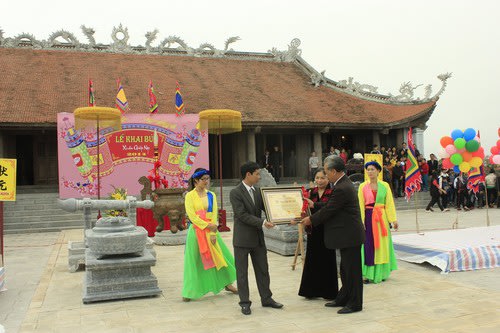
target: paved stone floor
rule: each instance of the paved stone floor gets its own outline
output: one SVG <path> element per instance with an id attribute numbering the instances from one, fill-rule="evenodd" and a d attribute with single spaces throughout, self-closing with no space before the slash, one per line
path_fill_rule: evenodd
<path id="1" fill-rule="evenodd" d="M 399 268 L 386 283 L 365 286 L 363 312 L 347 315 L 338 315 L 333 308 L 324 308 L 324 300 L 306 300 L 296 295 L 301 276 L 301 268 L 291 271 L 292 258 L 269 253 L 271 285 L 276 300 L 286 305 L 280 310 L 259 307 L 258 293 L 252 271 L 250 275 L 251 296 L 254 302 L 251 316 L 243 316 L 239 311 L 237 296 L 224 292 L 218 295 L 207 295 L 199 300 L 186 303 L 181 301 L 183 246 L 156 246 L 158 261 L 153 270 L 164 293 L 158 297 L 83 304 L 81 300 L 83 272 L 69 273 L 67 265 L 67 242 L 82 240 L 82 230 L 71 230 L 58 233 L 10 234 L 5 236 L 6 260 L 6 281 L 7 291 L 0 293 L 0 322 L 7 332 L 243 332 L 475 332 L 500 332 L 500 269 L 493 269 L 445 274 L 429 265 L 417 265 L 399 261 Z M 457 217 L 461 228 L 486 225 L 486 210 L 456 213 L 453 209 L 450 213 L 430 213 L 418 212 L 420 226 L 422 230 L 449 229 Z M 415 231 L 415 212 L 404 211 L 399 213 L 400 233 Z M 489 209 L 491 225 L 500 225 L 500 209 Z M 223 234 L 223 240 L 231 246 L 232 232 Z"/>

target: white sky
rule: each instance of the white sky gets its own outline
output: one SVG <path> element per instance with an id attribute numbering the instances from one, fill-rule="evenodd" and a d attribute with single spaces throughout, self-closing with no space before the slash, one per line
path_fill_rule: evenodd
<path id="1" fill-rule="evenodd" d="M 463 1 L 459 0 L 433 0 L 405 1 L 399 0 L 331 1 L 263 0 L 241 1 L 215 0 L 207 1 L 181 0 L 119 1 L 5 0 L 0 7 L 0 29 L 4 30 L 5 37 L 14 37 L 23 32 L 31 33 L 38 39 L 47 39 L 52 32 L 62 29 L 72 32 L 81 42 L 88 43 L 79 26 L 83 24 L 96 30 L 95 38 L 98 43 L 111 43 L 111 29 L 121 23 L 128 28 L 131 45 L 145 45 L 144 34 L 157 28 L 160 32 L 153 46 L 169 35 L 180 36 L 191 48 L 207 41 L 222 50 L 227 37 L 240 36 L 241 40 L 231 46 L 234 50 L 264 52 L 274 47 L 284 51 L 295 36 L 301 40 L 302 57 L 319 71 L 326 70 L 326 76 L 335 80 L 343 80 L 352 75 L 357 82 L 378 86 L 380 93 L 397 95 L 401 83 L 410 81 L 414 84 L 433 84 L 433 94 L 442 86 L 436 75 L 447 72 L 453 73 L 424 134 L 425 154 L 438 153 L 439 139 L 456 128 L 463 129 L 472 127 L 481 131 L 482 144 L 487 153 L 498 138 L 497 130 L 500 126 L 499 98 L 500 94 L 500 2 L 492 0 Z M 423 86 L 415 90 L 415 97 L 424 97 Z"/>

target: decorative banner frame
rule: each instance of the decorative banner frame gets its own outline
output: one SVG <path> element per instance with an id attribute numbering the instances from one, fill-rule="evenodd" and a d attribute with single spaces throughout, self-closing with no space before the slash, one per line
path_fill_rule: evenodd
<path id="1" fill-rule="evenodd" d="M 99 158 L 97 158 L 97 141 L 95 128 L 76 130 L 74 124 L 74 116 L 70 113 L 59 113 L 57 118 L 58 130 L 59 193 L 61 198 L 97 197 L 97 163 L 99 159 L 100 169 L 101 197 L 105 197 L 112 193 L 115 188 L 126 188 L 128 195 L 138 195 L 143 186 L 138 183 L 140 177 L 150 175 L 155 163 L 155 151 L 161 164 L 159 169 L 161 178 L 167 180 L 169 188 L 187 188 L 187 181 L 197 167 L 209 168 L 208 149 L 208 134 L 206 130 L 200 130 L 199 117 L 196 113 L 178 117 L 174 114 L 127 114 L 123 117 L 121 130 L 106 128 L 100 129 Z M 155 141 L 155 130 L 157 137 Z"/>

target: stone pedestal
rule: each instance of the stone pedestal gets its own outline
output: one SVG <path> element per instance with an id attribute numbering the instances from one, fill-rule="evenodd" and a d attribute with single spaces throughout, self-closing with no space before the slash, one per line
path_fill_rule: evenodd
<path id="1" fill-rule="evenodd" d="M 268 250 L 286 256 L 290 256 L 295 254 L 298 238 L 298 226 L 286 225 L 279 225 L 271 229 L 263 228 L 264 232 L 266 246 Z M 306 237 L 304 237 L 304 247 L 306 243 Z"/>
<path id="2" fill-rule="evenodd" d="M 161 291 L 158 287 L 157 279 L 151 271 L 151 267 L 154 265 L 156 260 L 150 252 L 145 249 L 139 256 L 121 255 L 111 256 L 101 260 L 89 249 L 87 249 L 85 262 L 86 268 L 86 272 L 83 284 L 83 302 L 86 303 L 108 300 L 160 295 Z"/>
<path id="3" fill-rule="evenodd" d="M 70 272 L 74 272 L 78 271 L 80 267 L 84 268 L 85 264 L 85 252 L 86 248 L 84 242 L 78 242 L 68 241 L 68 268 Z"/>
<path id="4" fill-rule="evenodd" d="M 174 234 L 167 230 L 165 231 L 155 233 L 155 237 L 153 239 L 154 244 L 157 245 L 182 245 L 186 243 L 186 239 L 188 230 L 187 229 L 185 230 L 181 230 Z"/>
<path id="5" fill-rule="evenodd" d="M 83 269 L 85 268 L 85 252 L 86 248 L 83 242 L 78 242 L 68 241 L 68 268 L 70 272 L 77 272 L 80 268 Z M 154 242 L 152 238 L 147 238 L 145 249 L 150 252 L 153 257 L 156 258 L 156 252 L 154 248 Z"/>

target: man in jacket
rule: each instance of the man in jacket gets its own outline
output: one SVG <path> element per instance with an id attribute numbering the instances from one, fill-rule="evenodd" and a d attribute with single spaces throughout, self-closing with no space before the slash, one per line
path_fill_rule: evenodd
<path id="1" fill-rule="evenodd" d="M 233 208 L 234 216 L 234 224 L 233 241 L 238 290 L 240 301 L 241 310 L 244 315 L 251 315 L 248 280 L 248 255 L 251 256 L 262 306 L 280 309 L 283 305 L 273 300 L 270 288 L 270 279 L 268 267 L 267 250 L 265 243 L 263 231 L 263 227 L 270 228 L 274 227 L 274 224 L 261 217 L 262 212 L 264 208 L 263 200 L 259 188 L 255 186 L 260 181 L 260 172 L 259 165 L 254 162 L 247 162 L 241 166 L 242 182 L 230 192 L 230 201 Z"/>
<path id="2" fill-rule="evenodd" d="M 345 173 L 345 165 L 342 159 L 336 156 L 325 158 L 324 169 L 329 180 L 333 185 L 333 192 L 326 205 L 310 217 L 305 218 L 300 222 L 306 225 L 324 225 L 324 238 L 325 246 L 330 249 L 340 249 L 341 257 L 340 272 L 342 285 L 335 300 L 324 305 L 328 307 L 342 307 L 337 313 L 342 314 L 357 312 L 362 310 L 363 287 L 361 259 L 361 247 L 365 239 L 365 233 L 361 218 L 357 193 L 354 186 Z"/>

